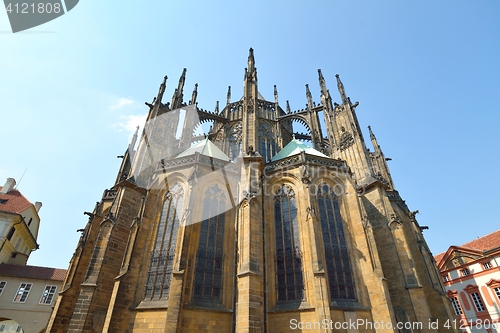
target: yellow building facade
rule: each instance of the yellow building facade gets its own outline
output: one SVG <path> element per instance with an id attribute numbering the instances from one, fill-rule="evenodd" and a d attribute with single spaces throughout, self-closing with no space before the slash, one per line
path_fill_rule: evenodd
<path id="1" fill-rule="evenodd" d="M 375 151 L 368 151 L 355 111 L 358 104 L 350 101 L 338 75 L 336 79 L 341 103 L 334 103 L 322 74 L 318 69 L 321 100 L 317 105 L 306 85 L 307 108 L 295 111 L 280 106 L 276 87 L 273 101 L 267 101 L 259 94 L 254 56 L 251 48 L 244 78 L 244 96 L 234 103 L 229 87 L 226 106 L 209 111 L 197 107 L 197 85 L 188 102 L 184 101 L 183 92 L 186 70 L 182 74 L 171 102 L 164 103 L 166 76 L 152 104 L 143 132 L 135 136 L 126 152 L 114 186 L 104 192 L 102 199 L 89 214 L 89 219 L 72 259 L 62 291 L 58 298 L 46 332 L 443 332 L 455 332 L 446 324 L 453 315 L 434 261 L 423 237 L 421 228 L 395 188 L 384 156 L 370 128 L 370 138 Z M 200 123 L 213 123 L 207 136 L 200 135 Z M 305 134 L 294 131 L 294 123 L 302 124 Z"/>

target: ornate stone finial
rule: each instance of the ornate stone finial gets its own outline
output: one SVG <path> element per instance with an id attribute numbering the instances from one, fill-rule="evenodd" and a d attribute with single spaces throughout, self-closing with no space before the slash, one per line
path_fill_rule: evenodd
<path id="1" fill-rule="evenodd" d="M 276 85 L 274 85 L 274 93 L 275 103 L 278 104 L 278 94 Z"/>
<path id="2" fill-rule="evenodd" d="M 228 86 L 227 99 L 227 105 L 231 104 L 230 103 L 231 95 L 231 86 Z"/>
<path id="3" fill-rule="evenodd" d="M 248 64 L 248 69 L 251 74 L 255 68 L 255 61 L 253 52 L 253 48 L 251 48 L 249 49 Z"/>
<path id="4" fill-rule="evenodd" d="M 289 114 L 291 113 L 291 109 L 289 103 L 288 99 L 287 101 L 286 99 L 286 113 Z"/>
<path id="5" fill-rule="evenodd" d="M 215 112 L 214 110 L 215 114 L 219 114 L 219 101 L 216 101 Z"/>
<path id="6" fill-rule="evenodd" d="M 340 79 L 339 74 L 336 74 L 337 84 L 338 89 L 343 103 L 345 104 L 349 104 L 344 88 L 344 86 Z"/>
<path id="7" fill-rule="evenodd" d="M 295 135 L 295 133 L 293 133 L 292 136 L 292 140 L 296 140 Z"/>

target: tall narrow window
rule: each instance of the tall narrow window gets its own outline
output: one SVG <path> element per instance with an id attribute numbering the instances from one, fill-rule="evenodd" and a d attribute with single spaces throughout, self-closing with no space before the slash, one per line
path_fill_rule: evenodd
<path id="1" fill-rule="evenodd" d="M 500 287 L 497 287 L 493 289 L 495 293 L 495 294 L 500 301 Z"/>
<path id="2" fill-rule="evenodd" d="M 173 263 L 175 254 L 175 250 L 180 219 L 182 210 L 184 192 L 181 185 L 177 184 L 170 189 L 166 197 L 163 206 L 155 241 L 154 247 L 151 253 L 151 257 L 145 290 L 145 298 L 156 299 L 168 299 L 172 274 Z"/>
<path id="3" fill-rule="evenodd" d="M 0 281 L 0 296 L 3 292 L 3 290 L 4 290 L 7 283 L 6 281 Z"/>
<path id="4" fill-rule="evenodd" d="M 305 298 L 302 265 L 302 256 L 300 248 L 300 242 L 295 194 L 291 187 L 287 185 L 282 185 L 274 197 L 274 210 L 276 241 L 276 266 L 278 297 L 278 302 L 295 301 L 300 301 Z"/>
<path id="5" fill-rule="evenodd" d="M 478 292 L 475 292 L 471 294 L 471 297 L 478 312 L 485 311 L 485 308 L 483 303 L 481 297 L 480 297 Z"/>
<path id="6" fill-rule="evenodd" d="M 328 185 L 325 184 L 319 187 L 317 195 L 318 199 L 319 216 L 322 232 L 325 251 L 326 267 L 328 275 L 328 282 L 332 300 L 356 300 L 354 286 L 353 276 L 349 258 L 339 205 L 336 195 Z"/>
<path id="7" fill-rule="evenodd" d="M 223 268 L 223 254 L 224 236 L 226 201 L 226 197 L 223 191 L 217 185 L 213 185 L 208 188 L 204 194 L 201 228 L 196 259 L 194 279 L 194 293 L 193 298 L 195 302 L 210 302 L 221 303 L 221 299 Z"/>
<path id="8" fill-rule="evenodd" d="M 451 297 L 451 302 L 456 316 L 459 316 L 463 314 L 463 312 L 457 297 L 456 296 L 452 298 Z"/>

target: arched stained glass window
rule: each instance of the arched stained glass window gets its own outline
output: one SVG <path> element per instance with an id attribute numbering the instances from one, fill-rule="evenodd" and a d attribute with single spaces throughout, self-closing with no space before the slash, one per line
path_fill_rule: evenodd
<path id="1" fill-rule="evenodd" d="M 276 267 L 278 298 L 278 302 L 297 301 L 301 301 L 305 298 L 302 265 L 302 256 L 300 248 L 300 242 L 295 194 L 291 187 L 287 185 L 282 185 L 274 197 L 274 210 L 276 241 Z"/>
<path id="2" fill-rule="evenodd" d="M 325 251 L 326 266 L 328 275 L 328 282 L 332 300 L 349 300 L 356 301 L 352 270 L 350 264 L 342 220 L 340 214 L 339 204 L 336 196 L 332 190 L 328 185 L 325 184 L 319 187 L 317 195 L 318 200 L 319 216 L 322 232 Z"/>
<path id="3" fill-rule="evenodd" d="M 164 202 L 156 236 L 154 247 L 151 253 L 151 257 L 145 289 L 145 298 L 156 299 L 168 299 L 172 274 L 172 270 L 174 258 L 179 225 L 182 209 L 184 192 L 182 187 L 178 183 L 170 189 L 167 194 Z"/>
<path id="4" fill-rule="evenodd" d="M 221 303 L 222 278 L 223 274 L 223 255 L 224 235 L 226 203 L 226 197 L 224 193 L 218 185 L 212 185 L 206 191 L 204 195 L 201 227 L 194 274 L 194 293 L 193 297 L 194 301 Z"/>

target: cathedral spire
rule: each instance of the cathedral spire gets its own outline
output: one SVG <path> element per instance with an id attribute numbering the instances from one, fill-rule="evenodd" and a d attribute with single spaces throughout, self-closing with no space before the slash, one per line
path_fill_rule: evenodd
<path id="1" fill-rule="evenodd" d="M 178 108 L 182 105 L 183 101 L 183 89 L 185 82 L 187 69 L 185 68 L 184 68 L 180 78 L 179 81 L 177 89 L 176 89 L 172 98 L 172 107 L 170 108 L 174 109 Z"/>
<path id="2" fill-rule="evenodd" d="M 370 138 L 372 141 L 373 144 L 374 142 L 374 149 L 376 144 L 377 148 L 378 146 L 375 135 L 374 135 L 372 131 L 371 126 L 368 126 L 370 137 Z"/>
<path id="3" fill-rule="evenodd" d="M 278 104 L 278 94 L 276 85 L 274 85 L 274 93 L 275 103 Z"/>
<path id="4" fill-rule="evenodd" d="M 321 71 L 321 69 L 318 69 L 319 82 L 322 93 L 326 98 L 328 95 L 328 91 L 326 87 L 326 83 Z"/>
<path id="5" fill-rule="evenodd" d="M 308 84 L 305 85 L 306 89 L 306 95 L 308 103 L 308 108 L 311 109 L 313 108 L 312 95 L 309 88 Z"/>
<path id="6" fill-rule="evenodd" d="M 225 105 L 229 105 L 230 104 L 231 96 L 231 86 L 228 86 L 227 99 L 227 104 Z"/>
<path id="7" fill-rule="evenodd" d="M 132 151 L 134 148 L 135 147 L 138 136 L 139 126 L 138 127 L 137 125 L 136 130 L 132 137 L 131 141 L 129 145 L 129 151 Z"/>
<path id="8" fill-rule="evenodd" d="M 196 83 L 192 94 L 192 98 L 191 99 L 190 104 L 195 104 L 196 102 L 198 91 L 197 93 L 198 84 Z"/>
<path id="9" fill-rule="evenodd" d="M 370 126 L 368 126 L 371 141 L 374 149 L 374 153 L 370 153 L 372 157 L 372 163 L 374 168 L 374 172 L 375 176 L 380 175 L 388 184 L 392 188 L 394 188 L 393 180 L 392 179 L 387 162 L 391 158 L 385 158 L 385 157 Z"/>
<path id="10" fill-rule="evenodd" d="M 156 100 L 156 102 L 161 103 L 163 95 L 165 91 L 166 87 L 166 82 L 168 78 L 169 77 L 165 75 L 163 80 L 159 88 L 159 91 Z"/>
<path id="11" fill-rule="evenodd" d="M 339 74 L 336 74 L 337 84 L 338 89 L 342 100 L 342 103 L 347 105 L 348 104 L 349 104 L 344 88 L 344 86 L 340 79 Z"/>
<path id="12" fill-rule="evenodd" d="M 255 61 L 252 47 L 251 49 L 250 47 L 248 59 L 248 68 L 245 69 L 245 74 L 243 96 L 242 139 L 242 151 L 249 151 L 250 148 L 256 150 L 259 141 L 258 139 L 259 121 L 257 113 L 258 109 L 258 95 L 259 97 L 257 82 L 257 70 L 255 66 Z"/>
<path id="13" fill-rule="evenodd" d="M 381 151 L 380 146 L 379 146 L 376 138 L 371 128 L 371 126 L 368 126 L 370 137 L 373 147 L 376 153 L 381 153 Z"/>

